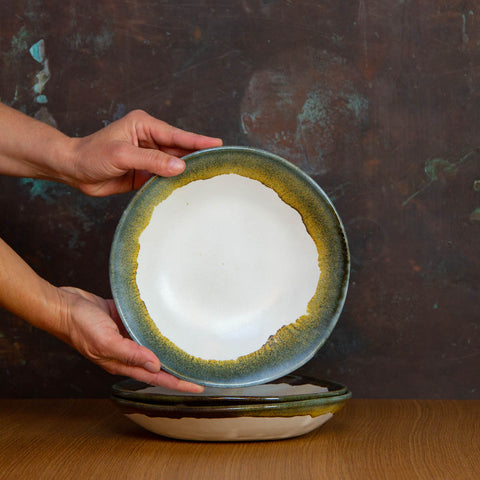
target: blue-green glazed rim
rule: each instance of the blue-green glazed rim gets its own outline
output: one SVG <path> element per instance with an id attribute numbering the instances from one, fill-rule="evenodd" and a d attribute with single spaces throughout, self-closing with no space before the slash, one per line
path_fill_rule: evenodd
<path id="1" fill-rule="evenodd" d="M 110 280 L 114 300 L 121 319 L 130 335 L 136 342 L 149 348 L 158 356 L 164 370 L 178 377 L 195 383 L 217 387 L 239 387 L 265 383 L 289 374 L 311 359 L 328 338 L 336 324 L 344 304 L 348 286 L 350 267 L 350 258 L 345 231 L 340 218 L 325 192 L 307 175 L 294 165 L 279 156 L 260 150 L 244 147 L 220 147 L 193 153 L 185 157 L 187 167 L 183 174 L 173 177 L 153 177 L 135 195 L 120 218 L 112 243 L 110 259 Z M 308 231 L 317 246 L 321 273 L 317 289 L 308 306 L 307 314 L 281 329 L 274 335 L 257 351 L 234 360 L 220 361 L 203 359 L 189 355 L 163 336 L 150 317 L 139 294 L 136 281 L 138 238 L 150 220 L 154 207 L 167 198 L 174 190 L 194 181 L 231 173 L 245 176 L 259 181 L 271 188 L 288 204 L 299 212 Z"/>
<path id="2" fill-rule="evenodd" d="M 341 409 L 352 396 L 349 390 L 339 395 L 328 397 L 316 398 L 297 401 L 253 404 L 224 405 L 220 406 L 204 405 L 195 405 L 189 406 L 181 404 L 176 405 L 166 404 L 154 404 L 134 401 L 112 396 L 111 400 L 119 407 L 124 414 L 142 414 L 150 417 L 173 418 L 221 418 L 244 417 L 290 417 L 304 415 L 315 417 L 328 413 L 334 414 Z"/>
<path id="3" fill-rule="evenodd" d="M 193 394 L 178 392 L 172 390 L 161 394 L 141 391 L 151 386 L 133 379 L 123 380 L 113 385 L 111 393 L 112 397 L 116 397 L 144 403 L 181 404 L 189 406 L 212 405 L 224 406 L 234 404 L 250 404 L 288 402 L 335 396 L 341 395 L 347 391 L 346 386 L 336 382 L 297 375 L 288 375 L 266 385 L 271 385 L 274 383 L 285 383 L 292 386 L 311 385 L 327 388 L 329 391 L 313 393 L 275 395 L 271 394 L 259 395 L 236 395 L 233 390 L 231 395 L 218 394 L 210 391 L 208 395 L 200 394 Z"/>

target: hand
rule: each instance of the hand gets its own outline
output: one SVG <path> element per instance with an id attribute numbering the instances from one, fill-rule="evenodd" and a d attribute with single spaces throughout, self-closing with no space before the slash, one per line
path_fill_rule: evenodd
<path id="1" fill-rule="evenodd" d="M 222 140 L 184 131 L 154 118 L 142 111 L 136 110 L 88 137 L 70 139 L 72 148 L 72 164 L 68 169 L 66 181 L 86 194 L 94 196 L 104 196 L 139 189 L 152 175 L 171 176 L 181 173 L 185 168 L 185 163 L 180 157 L 197 150 L 222 146 Z"/>
<path id="2" fill-rule="evenodd" d="M 56 332 L 58 336 L 75 348 L 84 356 L 110 373 L 117 375 L 127 376 L 152 385 L 158 385 L 181 391 L 197 393 L 203 391 L 203 387 L 177 378 L 161 370 L 160 362 L 153 352 L 129 339 L 116 310 L 113 300 L 106 300 L 95 295 L 82 290 L 70 287 L 60 287 L 59 292 L 66 314 L 62 324 L 62 334 Z"/>
<path id="3" fill-rule="evenodd" d="M 154 174 L 169 176 L 181 173 L 186 164 L 179 157 L 196 150 L 221 146 L 221 140 L 180 130 L 152 117 L 141 111 L 132 112 L 101 130 L 85 138 L 70 138 L 54 128 L 0 103 L 0 123 L 2 127 L 0 138 L 0 174 L 65 182 L 92 196 L 103 196 L 137 189 Z M 178 379 L 160 370 L 160 362 L 152 352 L 129 339 L 122 326 L 112 300 L 106 300 L 84 291 L 68 287 L 58 289 L 37 275 L 7 244 L 0 239 L 0 306 L 23 318 L 33 325 L 55 335 L 70 344 L 86 357 L 113 374 L 128 376 L 150 384 L 160 385 L 179 390 L 196 392 L 203 391 L 202 387 Z"/>
<path id="4" fill-rule="evenodd" d="M 88 195 L 99 196 L 126 192 L 137 189 L 154 174 L 164 176 L 177 175 L 185 169 L 185 163 L 180 157 L 197 150 L 216 147 L 222 145 L 222 140 L 184 131 L 152 117 L 143 111 L 138 110 L 131 112 L 121 119 L 84 138 L 71 138 L 54 128 L 0 103 L 0 124 L 2 128 L 0 139 L 0 174 L 22 177 L 45 179 L 65 183 L 79 189 Z"/>

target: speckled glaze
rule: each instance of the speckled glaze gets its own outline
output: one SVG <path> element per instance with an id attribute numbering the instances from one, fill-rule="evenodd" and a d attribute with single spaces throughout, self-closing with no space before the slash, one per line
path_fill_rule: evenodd
<path id="1" fill-rule="evenodd" d="M 165 370 L 181 378 L 201 384 L 219 387 L 237 387 L 264 383 L 283 376 L 295 370 L 308 361 L 324 343 L 334 328 L 344 304 L 349 276 L 349 253 L 343 225 L 331 202 L 321 188 L 309 177 L 296 167 L 280 157 L 258 150 L 241 147 L 222 147 L 194 153 L 186 157 L 187 167 L 182 175 L 168 178 L 154 177 L 135 196 L 125 211 L 118 225 L 112 245 L 110 263 L 110 276 L 113 296 L 122 321 L 133 339 L 149 348 L 157 354 Z M 203 359 L 187 354 L 160 333 L 152 320 L 140 296 L 136 282 L 137 257 L 139 249 L 138 238 L 148 223 L 154 208 L 176 189 L 196 180 L 207 179 L 230 172 L 257 180 L 276 191 L 282 200 L 299 212 L 308 232 L 317 246 L 319 267 L 322 273 L 315 294 L 308 305 L 307 313 L 281 329 L 258 350 L 235 360 L 220 361 Z"/>
<path id="2" fill-rule="evenodd" d="M 203 393 L 197 394 L 183 393 L 159 387 L 152 387 L 144 383 L 131 379 L 124 380 L 112 386 L 112 396 L 144 403 L 177 404 L 192 406 L 208 405 L 214 406 L 272 403 L 298 401 L 342 395 L 347 392 L 347 387 L 338 383 L 299 375 L 289 375 L 270 383 L 253 387 L 221 389 L 213 387 L 207 387 Z M 293 388 L 283 388 L 283 394 L 273 394 L 269 387 L 280 385 Z M 319 387 L 315 393 L 312 388 L 310 392 L 306 393 L 298 389 L 304 387 Z"/>

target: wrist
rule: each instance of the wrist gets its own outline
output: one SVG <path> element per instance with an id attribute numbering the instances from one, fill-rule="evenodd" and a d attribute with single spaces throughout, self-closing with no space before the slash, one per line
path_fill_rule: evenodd
<path id="1" fill-rule="evenodd" d="M 38 310 L 29 318 L 24 318 L 31 324 L 65 341 L 66 329 L 68 322 L 68 305 L 60 289 L 54 286 L 45 280 L 41 279 L 43 282 L 41 295 L 38 301 Z"/>
<path id="2" fill-rule="evenodd" d="M 68 183 L 71 157 L 71 151 L 72 139 L 53 127 L 32 118 L 0 103 L 0 122 L 2 126 L 2 134 L 0 138 L 0 174 L 57 181 Z"/>
<path id="3" fill-rule="evenodd" d="M 44 158 L 44 165 L 48 168 L 46 179 L 66 184 L 75 188 L 75 168 L 76 144 L 78 139 L 69 137 L 59 132 L 60 135 L 51 143 L 50 148 L 49 156 Z"/>
<path id="4" fill-rule="evenodd" d="M 32 150 L 25 152 L 26 163 L 32 166 L 33 173 L 32 178 L 36 178 L 70 184 L 72 165 L 74 139 L 69 137 L 56 129 L 38 122 L 35 126 L 35 135 L 36 141 L 32 142 Z"/>

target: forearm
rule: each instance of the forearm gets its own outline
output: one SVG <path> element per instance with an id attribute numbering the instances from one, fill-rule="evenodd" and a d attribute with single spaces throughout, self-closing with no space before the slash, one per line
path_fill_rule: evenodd
<path id="1" fill-rule="evenodd" d="M 69 161 L 71 139 L 56 129 L 48 125 L 34 119 L 0 103 L 0 174 L 13 176 L 45 179 L 63 182 L 67 180 L 66 172 Z"/>
<path id="2" fill-rule="evenodd" d="M 20 257 L 0 238 L 0 306 L 20 317 L 37 327 L 57 336 L 62 336 L 62 327 L 65 317 L 64 307 L 58 289 L 36 274 L 28 264 Z"/>

